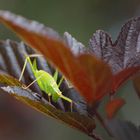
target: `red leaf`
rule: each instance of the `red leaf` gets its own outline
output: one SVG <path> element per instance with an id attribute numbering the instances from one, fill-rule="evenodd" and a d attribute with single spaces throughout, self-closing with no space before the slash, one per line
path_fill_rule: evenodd
<path id="1" fill-rule="evenodd" d="M 63 41 L 58 35 L 58 34 L 49 28 L 47 28 L 41 24 L 38 23 L 34 21 L 30 21 L 20 16 L 17 16 L 9 12 L 5 12 L 1 11 L 0 14 L 0 21 L 7 25 L 9 27 L 13 30 L 27 43 L 38 50 L 57 67 L 64 74 L 66 78 L 70 80 L 80 93 L 84 96 L 88 103 L 93 103 L 97 100 L 101 100 L 103 96 L 107 94 L 110 90 L 111 86 L 110 86 L 112 79 L 112 74 L 110 69 L 108 65 L 107 65 L 102 61 L 91 55 L 87 54 L 83 54 L 79 56 L 78 55 L 74 55 L 70 49 L 66 46 Z"/>
<path id="2" fill-rule="evenodd" d="M 133 84 L 137 94 L 140 99 L 140 74 L 138 75 L 136 75 L 133 79 Z"/>
<path id="3" fill-rule="evenodd" d="M 125 100 L 121 98 L 116 98 L 118 99 L 114 99 L 110 101 L 107 103 L 105 108 L 107 116 L 108 119 L 112 119 L 116 114 L 119 109 L 125 104 Z"/>
<path id="4" fill-rule="evenodd" d="M 85 55 L 81 55 L 78 57 L 80 61 L 80 62 L 88 74 L 90 83 L 92 87 L 92 91 L 96 91 L 92 94 L 94 94 L 94 98 L 93 99 L 92 97 L 93 101 L 97 101 L 101 100 L 104 96 L 110 92 L 110 88 L 112 83 L 111 74 L 111 70 L 107 68 L 109 67 L 107 65 L 103 64 L 103 62 L 97 59 L 96 61 L 94 60 L 93 62 L 93 56 L 86 54 Z"/>
<path id="5" fill-rule="evenodd" d="M 136 73 L 140 70 L 140 66 L 136 66 L 138 67 L 133 67 L 125 69 L 122 71 L 113 76 L 113 80 L 112 89 L 113 92 L 111 93 L 115 93 L 118 89 L 125 81 L 129 79 Z"/>

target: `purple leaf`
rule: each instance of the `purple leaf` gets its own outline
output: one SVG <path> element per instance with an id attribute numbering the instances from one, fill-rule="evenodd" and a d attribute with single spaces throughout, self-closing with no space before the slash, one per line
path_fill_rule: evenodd
<path id="1" fill-rule="evenodd" d="M 67 32 L 65 32 L 64 35 L 64 40 L 69 48 L 70 48 L 75 55 L 82 53 L 85 51 L 85 47 L 82 43 L 77 41 L 74 37 L 70 36 L 72 35 Z"/>
<path id="2" fill-rule="evenodd" d="M 136 18 L 134 18 L 130 20 L 125 24 L 124 24 L 118 37 L 115 43 L 113 43 L 110 36 L 106 33 L 104 31 L 98 30 L 89 41 L 89 46 L 87 50 L 88 53 L 95 55 L 99 58 L 103 60 L 108 64 L 109 64 L 114 74 L 114 78 L 112 86 L 112 92 L 114 92 L 127 80 L 135 74 L 140 70 L 140 17 Z"/>

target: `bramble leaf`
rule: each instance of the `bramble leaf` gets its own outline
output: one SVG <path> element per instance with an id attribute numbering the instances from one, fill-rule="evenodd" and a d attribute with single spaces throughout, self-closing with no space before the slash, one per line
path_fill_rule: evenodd
<path id="1" fill-rule="evenodd" d="M 38 22 L 28 20 L 20 16 L 17 16 L 9 12 L 1 11 L 0 14 L 0 21 L 7 25 L 9 27 L 17 33 L 25 42 L 38 50 L 56 66 L 57 66 L 59 70 L 63 73 L 68 80 L 70 80 L 75 87 L 83 96 L 89 104 L 93 104 L 96 99 L 97 94 L 101 94 L 99 101 L 100 99 L 108 93 L 110 89 L 109 86 L 111 82 L 112 78 L 112 74 L 110 68 L 102 61 L 93 56 L 85 54 L 82 54 L 82 58 L 84 58 L 85 59 L 81 59 L 81 57 L 77 55 L 74 55 L 64 42 L 58 35 L 58 34 L 49 28 L 47 28 L 41 24 L 37 23 Z M 98 88 L 92 85 L 96 85 L 95 84 L 100 86 L 101 87 L 106 87 L 108 88 L 102 90 L 96 89 Z M 98 73 L 96 74 L 96 72 L 101 71 L 103 69 L 105 73 L 102 72 L 101 76 L 99 77 Z M 98 81 L 102 83 L 98 83 L 97 76 L 96 79 L 94 75 L 98 75 L 98 79 L 103 79 L 104 81 Z M 93 64 L 96 64 L 96 66 L 101 65 L 97 68 L 102 68 L 100 69 L 93 68 Z M 90 63 L 85 64 L 85 61 L 89 61 L 89 57 L 91 58 Z M 106 82 L 107 79 L 108 82 Z M 90 76 L 89 74 L 90 71 Z"/>
<path id="2" fill-rule="evenodd" d="M 64 40 L 69 48 L 70 48 L 75 55 L 77 55 L 81 53 L 84 53 L 85 49 L 86 49 L 84 45 L 80 42 L 79 42 L 67 32 L 65 32 L 64 35 Z"/>
<path id="3" fill-rule="evenodd" d="M 92 135 L 92 132 L 95 127 L 95 124 L 94 119 L 92 119 L 87 116 L 81 114 L 70 112 L 64 112 L 55 108 L 54 106 L 49 103 L 45 100 L 41 99 L 37 96 L 38 94 L 31 91 L 32 90 L 26 89 L 24 89 L 20 86 L 22 85 L 19 81 L 12 77 L 3 73 L 0 73 L 0 82 L 1 88 L 0 93 L 4 93 L 2 92 L 9 94 L 14 97 L 18 100 L 28 105 L 38 111 L 46 115 L 48 115 L 56 119 L 66 123 L 75 128 L 87 134 L 88 135 Z"/>
<path id="4" fill-rule="evenodd" d="M 124 24 L 118 37 L 115 43 L 112 42 L 111 38 L 106 32 L 98 30 L 89 41 L 89 47 L 87 50 L 89 53 L 95 55 L 99 58 L 103 60 L 111 66 L 112 70 L 114 76 L 113 77 L 112 92 L 116 92 L 119 87 L 127 80 L 140 70 L 140 41 L 139 37 L 140 33 L 140 18 L 138 17 L 139 18 L 134 18 L 130 20 L 125 24 Z"/>
<path id="5" fill-rule="evenodd" d="M 19 43 L 14 41 L 8 40 L 6 41 L 0 41 L 0 58 L 1 56 L 0 63 L 0 69 L 10 75 L 15 77 L 15 78 L 19 79 L 25 60 L 25 56 L 24 54 L 28 55 L 32 54 L 36 54 L 37 52 L 31 48 L 27 46 L 23 43 Z M 79 112 L 83 114 L 87 114 L 87 106 L 86 104 L 79 94 L 74 90 L 76 89 L 69 89 L 66 82 L 64 80 L 60 87 L 63 94 L 68 97 L 70 98 L 79 105 L 79 107 L 74 109 L 75 112 Z M 39 69 L 43 70 L 53 75 L 54 71 L 54 70 L 47 62 L 44 58 L 45 57 L 39 57 L 37 58 L 36 58 L 38 70 Z M 24 84 L 29 85 L 31 82 L 35 80 L 35 77 L 34 77 L 29 64 L 27 64 L 25 71 L 21 80 Z M 51 103 L 56 107 L 64 111 L 70 111 L 70 106 L 65 101 L 61 100 L 60 100 L 56 103 Z M 38 86 L 37 83 L 35 83 L 29 88 L 33 91 L 37 93 L 41 96 L 45 96 L 46 99 L 49 97 L 41 91 Z"/>
<path id="6" fill-rule="evenodd" d="M 25 59 L 24 53 L 25 54 L 34 54 L 37 52 L 36 51 L 22 43 L 15 42 L 15 41 L 8 40 L 6 41 L 0 41 L 0 69 L 5 72 L 3 72 L 0 76 L 0 84 L 2 88 L 2 90 L 0 87 L 0 93 L 10 94 L 20 101 L 32 107 L 38 111 L 50 116 L 62 122 L 64 122 L 73 127 L 83 132 L 92 137 L 97 137 L 95 133 L 91 131 L 95 128 L 95 125 L 94 118 L 89 117 L 87 109 L 87 105 L 81 97 L 76 91 L 76 90 L 72 88 L 70 90 L 64 81 L 61 86 L 61 90 L 64 95 L 70 98 L 75 102 L 78 104 L 74 106 L 73 107 L 73 112 L 67 112 L 70 111 L 70 105 L 66 102 L 61 100 L 61 99 L 56 103 L 48 103 L 46 96 L 42 95 L 42 93 L 36 84 L 36 83 L 31 86 L 29 90 L 26 90 L 22 88 L 20 88 L 24 85 L 17 80 L 19 78 Z M 25 72 L 23 76 L 22 81 L 23 82 L 27 85 L 31 83 L 34 79 L 33 74 L 28 64 L 25 71 Z M 46 71 L 50 73 L 51 75 L 52 70 L 49 66 L 45 59 L 42 57 L 36 58 L 37 62 L 38 68 Z M 7 73 L 14 76 L 16 78 L 14 78 L 5 74 Z"/>
<path id="7" fill-rule="evenodd" d="M 114 99 L 110 101 L 107 103 L 105 108 L 107 116 L 108 119 L 112 119 L 116 114 L 119 109 L 125 104 L 125 100 L 121 98 L 117 98 L 115 99 Z"/>
<path id="8" fill-rule="evenodd" d="M 79 92 L 87 102 L 87 104 L 84 101 L 84 107 L 88 107 L 93 110 L 92 115 L 96 112 L 97 107 L 104 96 L 111 94 L 115 94 L 119 87 L 127 80 L 135 74 L 140 71 L 140 41 L 139 37 L 140 29 L 140 18 L 135 18 L 128 21 L 122 28 L 117 40 L 114 44 L 109 35 L 103 31 L 97 31 L 90 40 L 88 49 L 84 45 L 79 42 L 75 39 L 68 33 L 64 33 L 64 38 L 61 38 L 58 33 L 51 29 L 35 21 L 28 20 L 20 16 L 18 16 L 6 11 L 0 11 L 0 21 L 6 25 L 19 35 L 26 43 L 34 48 L 43 54 L 45 58 L 47 58 L 51 64 L 57 67 L 64 75 L 73 85 Z M 109 118 L 113 117 L 118 109 L 124 104 L 124 100 L 114 98 L 113 101 L 108 103 L 107 107 L 107 111 Z M 88 131 L 83 130 L 79 124 L 74 125 L 72 121 L 72 125 L 82 131 L 91 136 L 91 129 L 88 128 Z M 69 124 L 70 124 L 70 121 L 64 120 L 60 117 L 59 119 Z M 86 108 L 85 110 L 86 117 L 89 112 Z M 65 105 L 60 109 L 65 111 Z M 2 64 L 1 62 L 2 68 L 7 70 Z M 81 112 L 78 108 L 75 112 Z M 20 73 L 16 70 L 17 74 L 15 76 Z M 74 102 L 76 99 L 74 96 Z M 84 111 L 82 109 L 82 115 Z M 73 116 L 75 121 L 76 118 Z M 10 60 L 13 62 L 15 60 Z M 88 117 L 87 119 L 92 119 Z"/>

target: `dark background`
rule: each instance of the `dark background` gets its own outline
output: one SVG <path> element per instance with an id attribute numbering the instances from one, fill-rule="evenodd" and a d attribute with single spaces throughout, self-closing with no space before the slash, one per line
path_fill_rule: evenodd
<path id="1" fill-rule="evenodd" d="M 66 30 L 70 33 L 78 40 L 87 45 L 89 39 L 92 35 L 97 29 L 101 29 L 109 32 L 112 36 L 113 40 L 115 40 L 118 34 L 123 23 L 130 18 L 136 16 L 140 15 L 140 0 L 105 0 L 107 1 L 99 0 L 72 0 L 68 1 L 64 0 L 6 0 L 0 0 L 0 9 L 5 10 L 9 10 L 13 12 L 24 16 L 30 19 L 36 20 L 54 29 L 62 35 Z M 0 95 L 0 140 L 37 140 L 39 139 L 44 140 L 48 139 L 49 140 L 61 139 L 74 140 L 80 139 L 81 140 L 90 140 L 89 137 L 60 123 L 55 120 L 45 116 L 39 113 L 25 105 L 6 95 Z M 140 104 L 138 100 L 134 90 L 132 87 L 132 83 L 128 82 L 124 87 L 120 89 L 119 93 L 127 100 L 127 104 L 122 109 L 119 113 L 119 116 L 124 119 L 133 121 L 136 125 L 140 124 L 140 117 L 139 108 Z M 0 39 L 11 39 L 18 40 L 14 34 L 10 31 L 5 28 L 4 26 L 0 25 Z M 103 133 L 103 137 L 105 137 L 103 130 L 99 129 L 99 133 Z"/>

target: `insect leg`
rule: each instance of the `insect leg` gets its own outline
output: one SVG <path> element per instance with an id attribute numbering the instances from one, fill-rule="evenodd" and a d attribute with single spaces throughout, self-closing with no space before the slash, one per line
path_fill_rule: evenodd
<path id="1" fill-rule="evenodd" d="M 63 76 L 62 76 L 58 84 L 58 88 L 59 88 L 63 80 L 65 79 L 66 82 L 69 88 L 73 88 L 72 84 Z M 56 70 L 53 77 L 55 80 L 57 84 L 58 76 L 58 70 Z"/>
<path id="2" fill-rule="evenodd" d="M 60 97 L 61 98 L 69 102 L 70 104 L 70 109 L 72 113 L 73 110 L 73 101 L 69 98 L 61 94 Z"/>
<path id="3" fill-rule="evenodd" d="M 31 58 L 36 57 L 43 57 L 43 55 L 39 54 L 33 54 L 27 55 L 25 54 L 26 59 L 27 57 Z"/>
<path id="4" fill-rule="evenodd" d="M 58 88 L 59 88 L 61 84 L 64 79 L 64 76 L 62 76 L 58 84 Z"/>
<path id="5" fill-rule="evenodd" d="M 25 70 L 28 60 L 28 58 L 35 57 L 39 57 L 43 55 L 38 54 L 34 54 L 28 55 L 24 54 L 26 58 L 23 66 L 21 74 L 19 78 L 19 80 L 20 82 L 23 76 L 23 74 Z"/>
<path id="6" fill-rule="evenodd" d="M 55 80 L 57 84 L 58 76 L 58 70 L 56 70 L 53 77 Z M 64 77 L 63 75 L 58 84 L 58 88 L 59 88 L 64 78 Z"/>
<path id="7" fill-rule="evenodd" d="M 41 75 L 28 85 L 28 86 L 22 88 L 27 89 L 38 80 L 43 76 L 43 74 Z"/>
<path id="8" fill-rule="evenodd" d="M 51 102 L 51 95 L 52 94 L 48 93 L 48 100 L 50 104 Z"/>
<path id="9" fill-rule="evenodd" d="M 56 70 L 53 76 L 54 79 L 57 83 L 58 75 L 58 70 Z"/>
<path id="10" fill-rule="evenodd" d="M 27 64 L 27 57 L 24 63 L 24 66 L 23 66 L 21 74 L 19 78 L 19 81 L 21 81 L 23 74 L 25 70 L 25 68 Z"/>

